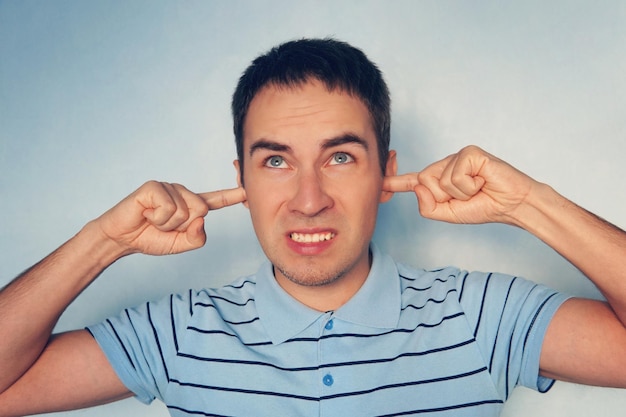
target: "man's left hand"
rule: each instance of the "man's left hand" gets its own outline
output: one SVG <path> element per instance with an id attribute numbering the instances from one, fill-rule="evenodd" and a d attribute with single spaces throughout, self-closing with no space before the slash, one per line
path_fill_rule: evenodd
<path id="1" fill-rule="evenodd" d="M 515 215 L 536 183 L 534 180 L 503 161 L 475 146 L 468 146 L 460 151 L 430 165 L 420 172 L 384 177 L 383 191 L 394 192 L 404 192 L 413 191 L 417 196 L 421 215 L 426 218 L 455 223 L 476 223 L 499 222 L 510 224 L 517 224 Z"/>

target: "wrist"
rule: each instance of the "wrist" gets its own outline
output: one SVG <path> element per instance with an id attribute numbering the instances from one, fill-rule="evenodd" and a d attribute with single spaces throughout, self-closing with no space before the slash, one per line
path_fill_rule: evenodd
<path id="1" fill-rule="evenodd" d="M 550 236 L 555 232 L 555 227 L 558 228 L 565 213 L 571 203 L 548 185 L 540 182 L 534 182 L 523 202 L 510 218 L 511 224 L 521 228 L 531 233 L 544 241 L 550 240 Z"/>
<path id="2" fill-rule="evenodd" d="M 75 244 L 76 250 L 80 251 L 80 255 L 90 260 L 92 265 L 100 270 L 104 269 L 119 259 L 133 252 L 122 246 L 103 232 L 99 225 L 97 220 L 93 220 L 85 225 L 72 239 Z"/>

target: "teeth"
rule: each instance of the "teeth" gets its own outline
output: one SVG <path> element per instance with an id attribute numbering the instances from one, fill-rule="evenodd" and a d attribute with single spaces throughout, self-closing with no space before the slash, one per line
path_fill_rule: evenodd
<path id="1" fill-rule="evenodd" d="M 315 243 L 323 241 L 331 240 L 335 235 L 330 232 L 325 233 L 317 233 L 309 234 L 297 233 L 293 233 L 290 235 L 291 239 L 297 242 L 302 243 Z"/>

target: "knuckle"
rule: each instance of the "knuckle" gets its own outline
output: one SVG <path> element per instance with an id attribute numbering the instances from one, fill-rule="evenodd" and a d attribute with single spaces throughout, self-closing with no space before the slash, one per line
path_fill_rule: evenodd
<path id="1" fill-rule="evenodd" d="M 171 218 L 173 221 L 182 223 L 183 222 L 187 221 L 189 219 L 190 215 L 188 210 L 184 210 L 180 208 L 173 213 L 173 214 Z"/>
<path id="2" fill-rule="evenodd" d="M 204 217 L 209 211 L 210 210 L 209 205 L 202 201 L 199 205 L 193 208 L 193 211 L 195 215 L 196 213 L 198 217 Z"/>
<path id="3" fill-rule="evenodd" d="M 170 185 L 176 190 L 180 192 L 181 191 L 187 191 L 187 188 L 181 184 L 179 183 L 171 183 Z"/>
<path id="4" fill-rule="evenodd" d="M 461 154 L 462 153 L 472 154 L 480 152 L 481 150 L 478 146 L 471 144 L 471 145 L 466 146 L 461 150 Z"/>
<path id="5" fill-rule="evenodd" d="M 221 193 L 221 202 L 223 207 L 225 207 L 229 205 L 228 198 L 226 194 L 227 193 Z"/>
<path id="6" fill-rule="evenodd" d="M 173 201 L 169 200 L 162 202 L 159 208 L 160 208 L 163 213 L 169 215 L 170 217 L 174 216 L 177 210 L 177 206 L 176 205 Z"/>
<path id="7" fill-rule="evenodd" d="M 449 188 L 453 186 L 453 179 L 451 175 L 450 177 L 444 176 L 439 181 L 440 185 L 444 188 Z"/>
<path id="8" fill-rule="evenodd" d="M 135 195 L 144 193 L 151 194 L 155 193 L 157 191 L 161 188 L 162 188 L 161 183 L 158 182 L 154 180 L 150 180 L 145 182 L 134 192 Z"/>
<path id="9" fill-rule="evenodd" d="M 429 180 L 429 176 L 425 173 L 427 172 L 422 171 L 417 174 L 417 178 L 419 183 L 422 184 L 428 181 Z"/>
<path id="10" fill-rule="evenodd" d="M 450 179 L 450 183 L 453 184 L 458 184 L 462 183 L 465 179 L 466 177 L 465 173 L 461 172 L 453 172 L 451 175 Z"/>

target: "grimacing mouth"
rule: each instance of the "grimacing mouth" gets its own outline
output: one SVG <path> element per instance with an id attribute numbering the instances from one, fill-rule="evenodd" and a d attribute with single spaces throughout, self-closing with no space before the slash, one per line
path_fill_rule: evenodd
<path id="1" fill-rule="evenodd" d="M 335 236 L 335 234 L 331 232 L 317 233 L 299 233 L 293 232 L 288 236 L 294 241 L 300 243 L 316 243 L 333 239 Z"/>

